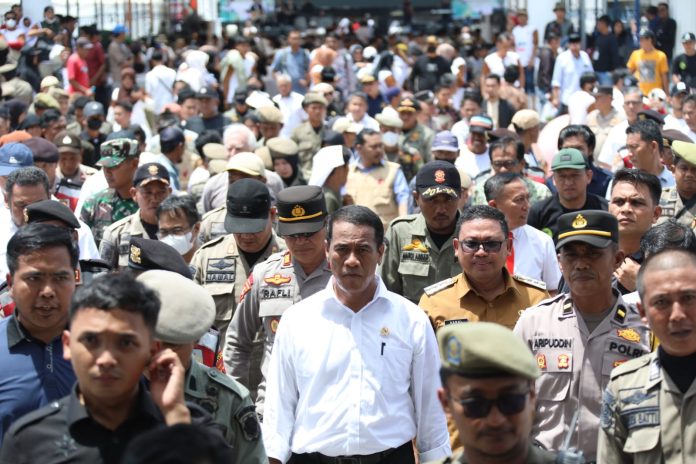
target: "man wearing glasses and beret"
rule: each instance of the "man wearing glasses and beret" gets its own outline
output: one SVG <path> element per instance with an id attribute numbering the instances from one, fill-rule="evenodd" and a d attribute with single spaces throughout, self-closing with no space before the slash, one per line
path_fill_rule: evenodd
<path id="1" fill-rule="evenodd" d="M 530 347 L 542 373 L 536 384 L 537 412 L 532 430 L 532 438 L 549 450 L 559 450 L 570 433 L 570 447 L 582 451 L 588 463 L 596 460 L 602 393 L 607 385 L 612 369 L 629 360 L 650 352 L 652 342 L 649 330 L 634 305 L 625 302 L 617 289 L 612 287 L 612 274 L 624 260 L 624 254 L 618 247 L 619 227 L 617 219 L 608 212 L 595 210 L 582 210 L 561 215 L 558 221 L 558 241 L 556 247 L 563 276 L 570 289 L 569 293 L 563 293 L 523 312 L 514 330 Z M 573 419 L 577 412 L 577 424 Z"/>
<path id="2" fill-rule="evenodd" d="M 325 288 L 331 276 L 324 248 L 326 234 L 325 225 L 328 214 L 321 186 L 294 186 L 282 190 L 277 196 L 278 234 L 285 240 L 288 250 L 272 254 L 266 261 L 255 266 L 244 286 L 237 309 L 229 326 L 223 346 L 223 357 L 227 373 L 251 390 L 256 390 L 258 385 L 250 385 L 250 367 L 255 360 L 252 353 L 257 333 L 263 328 L 264 340 L 264 353 L 261 362 L 261 373 L 265 377 L 277 328 L 284 311 L 295 303 Z M 257 393 L 256 410 L 259 415 L 263 415 L 263 404 L 266 381 L 262 380 Z"/>
<path id="3" fill-rule="evenodd" d="M 499 464 L 522 463 L 549 464 L 557 462 L 555 454 L 534 446 L 530 437 L 536 406 L 535 380 L 539 377 L 540 371 L 530 350 L 512 331 L 494 323 L 483 322 L 478 324 L 456 324 L 445 327 L 437 333 L 442 363 L 440 371 L 442 387 L 437 394 L 447 415 L 453 418 L 465 450 L 447 459 L 442 464 Z"/>

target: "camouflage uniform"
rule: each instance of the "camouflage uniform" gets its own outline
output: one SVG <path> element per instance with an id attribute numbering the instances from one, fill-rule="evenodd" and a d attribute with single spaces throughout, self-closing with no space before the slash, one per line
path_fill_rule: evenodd
<path id="1" fill-rule="evenodd" d="M 551 196 L 551 192 L 547 186 L 539 182 L 534 181 L 528 178 L 523 176 L 522 179 L 527 187 L 529 194 L 530 205 L 534 204 Z M 492 173 L 488 171 L 478 175 L 474 180 L 475 184 L 474 190 L 471 201 L 471 205 L 481 205 L 488 204 L 485 198 L 484 187 L 485 182 L 491 177 Z"/>
<path id="2" fill-rule="evenodd" d="M 267 463 L 267 458 L 261 437 L 260 427 L 249 392 L 246 388 L 215 369 L 207 367 L 197 362 L 193 361 L 187 373 L 184 395 L 186 401 L 196 403 L 212 415 L 215 422 L 221 426 L 226 440 L 235 451 L 235 456 L 240 463 L 261 464 Z"/>
<path id="3" fill-rule="evenodd" d="M 261 371 L 264 378 L 267 370 L 276 331 L 283 312 L 295 303 L 325 288 L 331 276 L 331 272 L 326 261 L 309 275 L 305 275 L 302 267 L 293 260 L 289 250 L 271 255 L 266 261 L 255 266 L 245 285 L 237 310 L 231 321 L 224 344 L 223 354 L 226 370 L 231 376 L 244 385 L 249 385 L 249 376 L 250 368 L 258 368 L 251 363 L 252 346 L 257 333 L 263 328 L 264 340 L 264 352 L 261 364 Z M 265 389 L 265 381 L 259 384 L 256 404 L 258 414 L 263 414 L 263 393 Z M 250 385 L 252 389 L 257 385 Z"/>
<path id="4" fill-rule="evenodd" d="M 199 243 L 203 244 L 227 234 L 224 225 L 225 218 L 227 214 L 226 206 L 222 206 L 205 213 L 202 219 L 198 237 Z"/>
<path id="5" fill-rule="evenodd" d="M 135 213 L 138 209 L 137 203 L 132 199 L 122 199 L 114 189 L 105 189 L 86 200 L 81 211 L 80 219 L 92 230 L 96 244 L 99 246 L 106 228 L 115 222 Z"/>
<path id="6" fill-rule="evenodd" d="M 142 237 L 153 240 L 157 240 L 157 237 L 152 237 L 148 235 L 142 223 L 139 210 L 137 212 L 127 217 L 116 222 L 104 230 L 102 240 L 99 246 L 99 251 L 102 259 L 108 263 L 112 269 L 124 268 L 128 267 L 128 261 L 131 237 Z"/>

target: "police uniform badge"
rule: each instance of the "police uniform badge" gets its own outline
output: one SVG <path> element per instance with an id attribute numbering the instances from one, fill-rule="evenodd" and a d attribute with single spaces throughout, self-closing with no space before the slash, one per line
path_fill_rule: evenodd
<path id="1" fill-rule="evenodd" d="M 154 176 L 158 175 L 159 169 L 158 171 L 158 167 L 154 164 L 153 164 L 148 167 L 148 171 L 150 175 Z"/>
<path id="2" fill-rule="evenodd" d="M 130 248 L 130 259 L 133 263 L 137 264 L 141 264 L 141 248 L 135 245 L 131 245 Z"/>
<path id="3" fill-rule="evenodd" d="M 296 206 L 292 209 L 291 214 L 294 218 L 300 218 L 305 215 L 305 210 L 302 206 L 298 205 L 294 205 Z"/>
<path id="4" fill-rule="evenodd" d="M 559 370 L 560 369 L 569 369 L 570 367 L 570 356 L 566 354 L 559 354 L 558 357 L 557 362 Z"/>
<path id="5" fill-rule="evenodd" d="M 446 348 L 445 353 L 447 362 L 453 365 L 459 365 L 461 362 L 461 351 L 462 349 L 461 344 L 457 338 L 453 336 L 450 336 L 446 344 Z"/>
<path id="6" fill-rule="evenodd" d="M 572 223 L 572 227 L 576 229 L 583 228 L 587 226 L 587 221 L 583 216 L 582 214 L 578 214 Z"/>
<path id="7" fill-rule="evenodd" d="M 540 353 L 536 356 L 537 367 L 538 366 L 540 370 L 546 370 L 547 366 L 547 362 L 546 357 L 544 354 Z"/>
<path id="8" fill-rule="evenodd" d="M 631 328 L 625 329 L 617 329 L 617 335 L 621 338 L 628 341 L 637 343 L 641 341 L 639 333 L 636 330 Z"/>

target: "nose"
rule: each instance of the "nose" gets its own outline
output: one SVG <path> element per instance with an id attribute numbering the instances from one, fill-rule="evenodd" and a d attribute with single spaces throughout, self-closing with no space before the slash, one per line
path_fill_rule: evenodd
<path id="1" fill-rule="evenodd" d="M 507 420 L 506 416 L 501 413 L 498 408 L 497 405 L 493 405 L 490 411 L 485 420 L 488 425 L 492 427 L 498 427 L 504 424 Z"/>
<path id="2" fill-rule="evenodd" d="M 116 360 L 112 353 L 110 349 L 104 348 L 99 354 L 96 360 L 96 364 L 101 368 L 111 368 L 116 364 Z"/>
<path id="3" fill-rule="evenodd" d="M 347 256 L 345 261 L 345 265 L 349 267 L 355 267 L 359 266 L 360 262 L 355 252 L 351 251 L 348 256 Z"/>
<path id="4" fill-rule="evenodd" d="M 680 322 L 686 319 L 686 314 L 684 308 L 680 302 L 674 302 L 672 307 L 672 311 L 670 313 L 669 322 Z"/>

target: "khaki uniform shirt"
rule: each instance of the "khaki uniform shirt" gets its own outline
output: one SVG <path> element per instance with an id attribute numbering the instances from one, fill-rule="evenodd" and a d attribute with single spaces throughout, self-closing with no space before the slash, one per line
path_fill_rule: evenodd
<path id="1" fill-rule="evenodd" d="M 260 427 L 253 403 L 247 389 L 224 374 L 213 368 L 206 367 L 198 362 L 193 361 L 187 373 L 185 385 L 185 401 L 196 403 L 212 415 L 214 421 L 222 427 L 222 431 L 227 442 L 232 446 L 235 462 L 255 464 L 267 464 L 267 458 L 263 444 Z"/>
<path id="2" fill-rule="evenodd" d="M 388 243 L 386 251 L 380 270 L 381 277 L 388 289 L 418 304 L 424 288 L 448 278 L 455 276 L 462 271 L 454 252 L 452 241 L 454 234 L 438 249 L 432 240 L 422 213 L 396 218 L 389 226 L 386 233 Z"/>
<path id="3" fill-rule="evenodd" d="M 400 152 L 400 156 L 399 161 L 408 182 L 415 176 L 420 167 L 432 159 L 431 150 L 433 139 L 435 134 L 433 130 L 419 123 L 418 123 L 409 131 L 403 131 L 400 135 L 398 145 Z"/>
<path id="4" fill-rule="evenodd" d="M 614 370 L 603 397 L 599 438 L 598 461 L 602 463 L 669 464 L 684 464 L 696 462 L 696 382 L 692 383 L 686 393 L 682 393 L 661 366 L 658 356 L 655 352 L 649 355 L 627 362 Z"/>
<path id="5" fill-rule="evenodd" d="M 226 206 L 222 206 L 208 212 L 203 215 L 198 237 L 199 243 L 203 244 L 220 237 L 228 234 L 225 228 L 224 223 L 226 215 Z"/>
<path id="6" fill-rule="evenodd" d="M 137 212 L 118 221 L 106 228 L 101 242 L 99 246 L 99 251 L 102 259 L 108 263 L 114 269 L 128 267 L 128 263 L 130 248 L 130 241 L 131 237 L 143 237 L 147 239 L 157 240 L 157 236 L 149 236 L 145 230 L 140 217 L 139 209 Z"/>
<path id="7" fill-rule="evenodd" d="M 599 110 L 594 110 L 587 114 L 587 125 L 592 130 L 596 137 L 595 149 L 593 155 L 595 160 L 598 160 L 602 148 L 606 140 L 611 129 L 622 121 L 626 119 L 624 112 L 618 112 L 613 107 L 606 117 L 600 114 Z"/>
<path id="8" fill-rule="evenodd" d="M 354 199 L 354 204 L 368 207 L 380 217 L 386 230 L 390 222 L 398 216 L 398 208 L 394 191 L 394 184 L 399 167 L 395 162 L 383 161 L 380 165 L 371 167 L 365 172 L 355 164 L 350 164 L 345 190 Z"/>
<path id="9" fill-rule="evenodd" d="M 252 366 L 252 351 L 253 343 L 259 330 L 263 330 L 264 350 L 260 368 L 263 378 L 265 378 L 277 328 L 283 313 L 295 303 L 310 296 L 326 287 L 331 276 L 328 262 L 324 261 L 318 268 L 309 275 L 305 274 L 302 268 L 291 256 L 288 250 L 271 255 L 265 262 L 256 265 L 246 282 L 236 311 L 228 328 L 223 347 L 223 356 L 226 372 L 243 385 L 255 390 L 258 385 L 250 385 L 249 370 L 260 366 Z M 263 403 L 265 388 L 265 380 L 258 387 L 256 404 L 258 413 L 263 415 Z"/>
<path id="10" fill-rule="evenodd" d="M 526 464 L 555 464 L 557 458 L 555 454 L 537 447 L 530 444 L 527 457 L 524 462 Z M 468 462 L 462 450 L 453 454 L 453 456 L 439 461 L 434 461 L 425 464 L 467 464 Z"/>
<path id="11" fill-rule="evenodd" d="M 312 168 L 312 160 L 314 156 L 320 149 L 322 145 L 322 140 L 325 130 L 323 126 L 317 133 L 314 129 L 308 121 L 301 124 L 292 131 L 291 139 L 297 143 L 299 148 L 299 167 L 304 179 L 310 179 Z"/>
<path id="12" fill-rule="evenodd" d="M 617 300 L 613 308 L 590 334 L 583 318 L 578 316 L 569 294 L 561 294 L 524 311 L 513 331 L 527 342 L 535 357 L 542 374 L 536 382 L 537 396 L 537 412 L 531 435 L 547 449 L 560 450 L 569 430 L 574 413 L 579 410 L 577 426 L 572 435 L 570 446 L 582 450 L 586 459 L 593 462 L 596 458 L 601 399 L 612 369 L 633 358 L 639 357 L 651 351 L 650 331 L 642 321 L 637 309 L 625 303 L 616 291 Z"/>
<path id="13" fill-rule="evenodd" d="M 465 275 L 461 274 L 426 288 L 418 305 L 425 310 L 429 317 L 433 326 L 436 330 L 445 325 L 467 321 L 472 322 L 484 321 L 497 323 L 512 329 L 520 316 L 525 309 L 540 302 L 549 296 L 544 283 L 524 276 L 510 276 L 507 270 L 503 269 L 505 281 L 505 291 L 491 301 L 487 301 L 476 292 L 470 285 Z"/>
<path id="14" fill-rule="evenodd" d="M 71 176 L 65 176 L 61 171 L 59 165 L 56 169 L 55 178 L 55 185 L 57 185 L 62 181 L 60 180 L 66 179 L 72 183 L 80 186 L 83 185 L 86 178 L 92 175 L 98 171 L 96 169 L 82 164 L 80 164 L 76 173 Z"/>
<path id="15" fill-rule="evenodd" d="M 674 187 L 663 188 L 660 200 L 660 205 L 662 208 L 662 213 L 656 224 L 660 224 L 667 221 L 683 209 L 684 205 L 675 185 Z M 677 222 L 693 229 L 696 225 L 696 204 L 695 204 L 681 214 L 677 221 Z"/>

